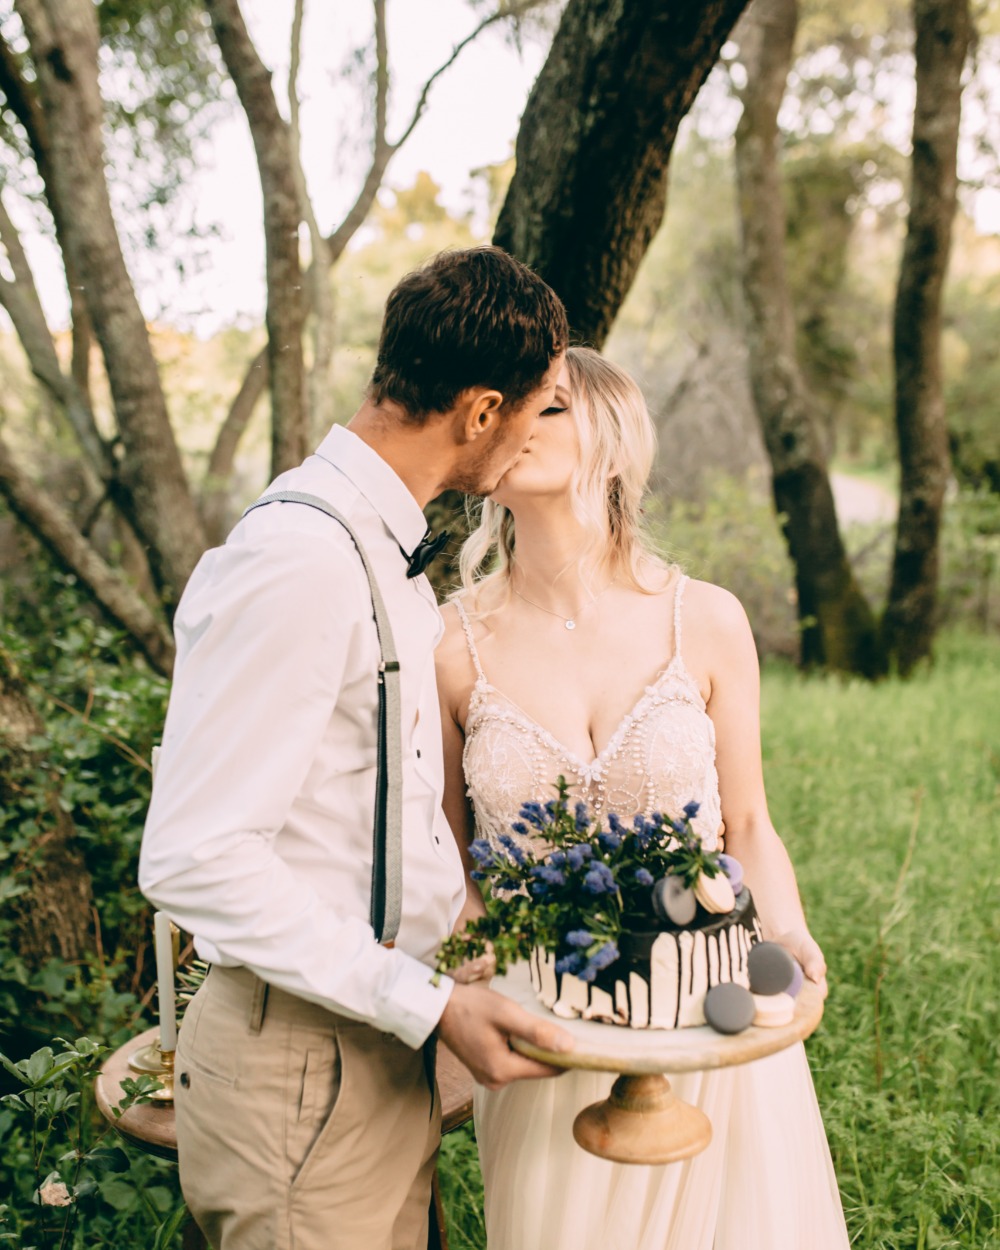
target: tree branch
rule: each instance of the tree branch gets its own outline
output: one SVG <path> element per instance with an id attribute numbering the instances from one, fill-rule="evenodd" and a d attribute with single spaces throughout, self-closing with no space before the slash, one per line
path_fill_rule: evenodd
<path id="1" fill-rule="evenodd" d="M 72 333 L 72 358 L 71 375 L 86 403 L 90 408 L 89 375 L 89 358 L 92 330 L 81 281 L 65 244 L 64 214 L 51 168 L 45 116 L 33 87 L 23 76 L 20 59 L 0 34 L 0 88 L 8 104 L 25 130 L 37 169 L 45 187 L 47 201 L 52 215 L 65 272 L 71 307 Z M 88 451 L 87 445 L 81 441 L 84 451 Z"/>
<path id="2" fill-rule="evenodd" d="M 294 173 L 295 164 L 289 127 L 281 116 L 271 87 L 271 76 L 261 60 L 247 30 L 237 0 L 205 0 L 216 40 L 245 112 L 253 140 L 263 196 L 267 289 L 266 315 L 272 413 L 272 474 L 277 474 L 300 463 L 307 452 L 307 428 L 304 385 L 302 276 L 297 237 L 301 214 Z"/>
<path id="3" fill-rule="evenodd" d="M 52 336 L 47 325 L 32 272 L 19 236 L 0 195 L 0 240 L 5 248 L 14 277 L 13 282 L 0 277 L 0 300 L 10 316 L 34 375 L 62 408 L 84 451 L 90 466 L 104 484 L 111 483 L 116 473 L 110 449 L 101 436 L 89 405 L 73 378 L 63 373 Z"/>
<path id="4" fill-rule="evenodd" d="M 117 474 L 129 497 L 129 517 L 150 554 L 150 564 L 167 608 L 176 602 L 204 547 L 204 536 L 185 477 L 143 315 L 127 271 L 111 207 L 106 177 L 102 127 L 103 108 L 98 79 L 99 33 L 95 5 L 89 0 L 17 0 L 16 6 L 28 37 L 46 124 L 53 193 L 49 206 L 72 205 L 72 212 L 62 213 L 61 244 L 79 280 L 102 352 L 124 450 Z"/>
<path id="5" fill-rule="evenodd" d="M 81 535 L 68 515 L 35 484 L 17 463 L 5 441 L 0 436 L 0 493 L 6 498 L 11 509 L 59 561 L 74 572 L 99 606 L 135 640 L 153 667 L 162 674 L 169 675 L 174 657 L 173 642 L 165 626 L 122 576 L 107 564 Z"/>
<path id="6" fill-rule="evenodd" d="M 223 540 L 227 526 L 228 486 L 239 442 L 268 383 L 268 352 L 265 346 L 255 356 L 244 378 L 239 391 L 218 434 L 208 463 L 202 498 L 202 514 L 209 541 L 217 545 Z"/>
<path id="7" fill-rule="evenodd" d="M 373 0 L 374 29 L 376 54 L 374 127 L 371 162 L 357 199 L 340 224 L 327 238 L 328 251 L 331 265 L 337 262 L 353 236 L 363 223 L 370 211 L 390 160 L 398 146 L 389 143 L 386 136 L 389 81 L 388 53 L 385 0 Z"/>
<path id="8" fill-rule="evenodd" d="M 373 0 L 375 48 L 376 52 L 374 129 L 371 162 L 355 202 L 341 222 L 325 239 L 326 247 L 324 263 L 335 266 L 370 212 L 390 161 L 410 136 L 425 110 L 432 86 L 481 32 L 502 19 L 522 17 L 548 0 L 521 0 L 485 19 L 455 47 L 450 55 L 425 82 L 410 120 L 397 140 L 391 143 L 387 137 L 389 74 L 385 0 Z M 236 446 L 248 423 L 255 404 L 267 383 L 266 358 L 260 353 L 250 364 L 239 391 L 221 429 L 211 463 L 218 467 L 217 479 L 230 471 Z M 315 259 L 306 274 L 304 284 L 307 302 L 315 280 Z"/>
<path id="9" fill-rule="evenodd" d="M 307 222 L 310 238 L 311 261 L 306 276 L 306 294 L 311 317 L 313 361 L 307 376 L 310 445 L 332 424 L 333 415 L 331 370 L 334 346 L 334 309 L 329 275 L 330 265 L 329 248 L 318 223 L 310 197 L 301 158 L 300 104 L 298 94 L 298 77 L 301 60 L 301 40 L 304 15 L 304 0 L 295 0 L 292 25 L 288 90 L 293 170 L 303 218 Z"/>

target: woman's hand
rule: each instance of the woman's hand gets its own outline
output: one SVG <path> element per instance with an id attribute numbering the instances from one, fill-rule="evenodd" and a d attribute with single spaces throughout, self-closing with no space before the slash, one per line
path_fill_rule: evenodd
<path id="1" fill-rule="evenodd" d="M 806 978 L 814 982 L 820 987 L 823 998 L 827 997 L 828 989 L 826 978 L 826 962 L 820 947 L 805 927 L 790 930 L 776 938 L 776 942 L 784 947 L 800 964 Z"/>
<path id="2" fill-rule="evenodd" d="M 460 984 L 470 984 L 474 982 L 489 982 L 496 973 L 496 959 L 491 950 L 487 953 L 474 959 L 468 961 L 448 973 L 452 980 Z"/>

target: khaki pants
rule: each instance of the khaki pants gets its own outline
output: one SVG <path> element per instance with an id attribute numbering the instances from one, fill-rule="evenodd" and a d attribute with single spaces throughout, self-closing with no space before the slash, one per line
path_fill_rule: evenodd
<path id="1" fill-rule="evenodd" d="M 395 1037 L 337 1015 L 263 983 L 246 969 L 214 968 L 185 1013 L 176 1059 L 176 1116 L 181 1185 L 188 1207 L 215 1250 L 426 1250 L 432 1177 L 440 1136 L 440 1106 L 426 1052 L 414 1051 Z"/>

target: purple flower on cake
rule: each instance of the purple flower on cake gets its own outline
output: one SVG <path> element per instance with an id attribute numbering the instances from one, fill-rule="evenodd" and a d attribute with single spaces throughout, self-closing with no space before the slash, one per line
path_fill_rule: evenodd
<path id="1" fill-rule="evenodd" d="M 574 871 L 578 871 L 583 867 L 584 863 L 592 858 L 593 854 L 593 848 L 587 844 L 577 844 L 568 848 L 566 852 L 566 861 L 569 868 Z"/>
<path id="2" fill-rule="evenodd" d="M 528 959 L 537 948 L 556 958 L 560 973 L 572 973 L 592 982 L 618 955 L 620 934 L 658 928 L 663 918 L 654 911 L 653 894 L 657 882 L 670 877 L 683 888 L 690 888 L 701 878 L 714 878 L 723 871 L 717 853 L 706 850 L 689 819 L 700 809 L 696 801 L 689 802 L 678 819 L 661 812 L 632 814 L 627 822 L 610 812 L 603 823 L 596 821 L 583 803 L 571 799 L 569 783 L 559 778 L 557 798 L 544 803 L 532 798 L 521 806 L 518 821 L 494 843 L 478 837 L 472 844 L 473 878 L 490 884 L 485 896 L 486 914 L 441 946 L 438 966 L 443 972 L 492 948 L 501 974 L 512 961 Z"/>
<path id="3" fill-rule="evenodd" d="M 473 860 L 483 868 L 496 866 L 496 859 L 493 847 L 485 838 L 475 838 L 470 845 L 469 852 Z"/>
<path id="4" fill-rule="evenodd" d="M 557 974 L 575 974 L 582 970 L 585 964 L 585 958 L 583 954 L 577 951 L 558 958 L 555 963 L 555 970 Z"/>
<path id="5" fill-rule="evenodd" d="M 595 862 L 589 870 L 583 880 L 583 889 L 595 895 L 616 893 L 618 888 L 614 875 L 609 867 L 601 862 Z"/>
<path id="6" fill-rule="evenodd" d="M 556 867 L 543 863 L 534 865 L 531 870 L 532 876 L 546 885 L 553 886 L 561 886 L 565 884 L 565 873 Z"/>
<path id="7" fill-rule="evenodd" d="M 539 830 L 543 828 L 546 822 L 546 813 L 541 804 L 536 801 L 530 801 L 523 804 L 520 813 L 521 819 Z"/>
<path id="8" fill-rule="evenodd" d="M 602 970 L 617 960 L 619 956 L 618 946 L 613 942 L 608 942 L 589 958 L 589 967 L 596 972 Z"/>
<path id="9" fill-rule="evenodd" d="M 513 838 L 506 834 L 501 834 L 499 840 L 501 844 L 507 852 L 510 857 L 518 867 L 525 867 L 527 860 L 525 853 L 519 845 L 515 842 Z"/>

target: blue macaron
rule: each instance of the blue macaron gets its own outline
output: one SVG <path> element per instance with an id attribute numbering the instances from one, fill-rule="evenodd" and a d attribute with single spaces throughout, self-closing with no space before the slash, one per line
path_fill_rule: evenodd
<path id="1" fill-rule="evenodd" d="M 719 856 L 719 862 L 732 887 L 734 894 L 738 896 L 742 888 L 744 878 L 743 867 L 737 859 L 722 852 Z"/>
<path id="2" fill-rule="evenodd" d="M 785 948 L 774 942 L 763 942 L 755 944 L 751 949 L 748 958 L 748 967 L 751 991 L 756 994 L 769 995 L 787 992 L 794 980 L 797 963 Z"/>
<path id="3" fill-rule="evenodd" d="M 704 1012 L 707 1023 L 718 1032 L 725 1034 L 733 1034 L 741 1032 L 753 1023 L 756 1007 L 752 993 L 741 985 L 729 982 L 714 986 L 708 991 L 704 1003 Z"/>

